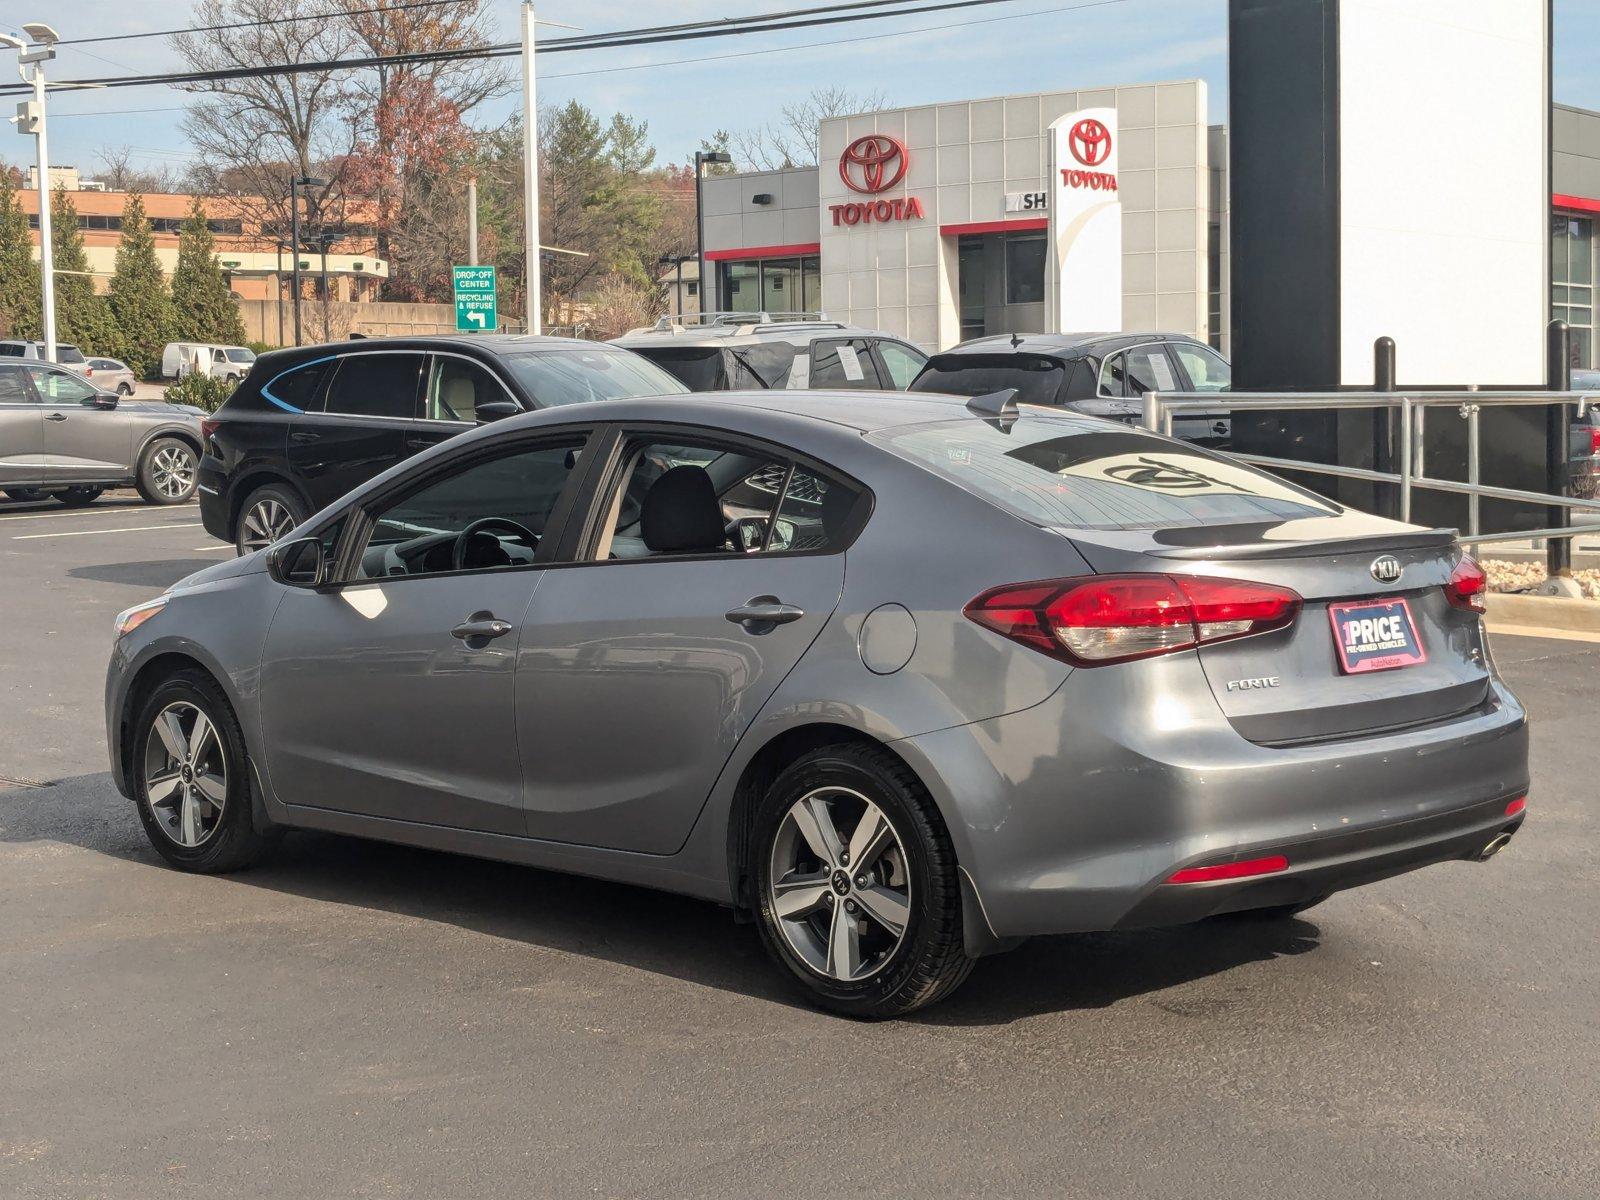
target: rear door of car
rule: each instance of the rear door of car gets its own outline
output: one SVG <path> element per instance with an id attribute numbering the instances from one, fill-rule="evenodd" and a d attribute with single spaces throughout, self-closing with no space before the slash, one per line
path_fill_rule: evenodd
<path id="1" fill-rule="evenodd" d="M 38 402 L 26 371 L 21 364 L 0 361 L 0 484 L 38 482 L 45 473 L 43 408 Z"/>
<path id="2" fill-rule="evenodd" d="M 322 507 L 368 479 L 432 443 L 418 431 L 417 414 L 427 355 L 420 351 L 372 351 L 339 356 L 331 366 L 331 375 L 322 389 L 314 410 L 297 415 L 289 431 L 288 457 L 295 474 L 307 492 L 313 509 Z"/>

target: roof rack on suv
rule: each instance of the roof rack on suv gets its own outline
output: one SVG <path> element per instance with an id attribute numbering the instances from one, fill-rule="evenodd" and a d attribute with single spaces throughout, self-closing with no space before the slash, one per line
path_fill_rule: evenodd
<path id="1" fill-rule="evenodd" d="M 649 332 L 684 332 L 696 328 L 746 332 L 783 325 L 827 326 L 843 328 L 843 323 L 829 319 L 827 314 L 818 312 L 709 311 L 695 314 L 661 316 L 652 326 L 629 330 L 630 335 Z"/>

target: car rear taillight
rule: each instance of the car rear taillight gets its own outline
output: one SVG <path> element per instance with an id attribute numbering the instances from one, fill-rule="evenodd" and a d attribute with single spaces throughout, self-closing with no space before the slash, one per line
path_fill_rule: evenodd
<path id="1" fill-rule="evenodd" d="M 1521 814 L 1526 808 L 1528 799 L 1524 796 L 1511 800 L 1506 806 L 1504 816 L 1511 817 Z"/>
<path id="2" fill-rule="evenodd" d="M 1600 426 L 1592 427 L 1587 430 L 1590 444 L 1588 453 L 1592 455 L 1596 454 L 1600 454 Z"/>
<path id="3" fill-rule="evenodd" d="M 979 624 L 1028 647 L 1080 666 L 1097 666 L 1183 650 L 1199 645 L 1266 632 L 1292 624 L 1302 604 L 1301 597 L 1290 589 L 1259 583 L 1189 576 L 1147 575 L 1111 575 L 1008 585 L 985 592 L 965 606 L 965 615 Z"/>
<path id="4" fill-rule="evenodd" d="M 1280 854 L 1261 858 L 1214 865 L 1181 869 L 1168 878 L 1167 883 L 1172 884 L 1200 883 L 1241 879 L 1282 872 L 1288 869 L 1288 859 Z"/>
<path id="5" fill-rule="evenodd" d="M 209 442 L 215 433 L 220 423 L 216 418 L 202 418 L 200 422 L 200 430 L 203 442 Z"/>
<path id="6" fill-rule="evenodd" d="M 1453 570 L 1445 586 L 1446 597 L 1451 605 L 1459 609 L 1480 613 L 1485 611 L 1483 599 L 1487 586 L 1487 575 L 1471 555 L 1463 555 Z"/>

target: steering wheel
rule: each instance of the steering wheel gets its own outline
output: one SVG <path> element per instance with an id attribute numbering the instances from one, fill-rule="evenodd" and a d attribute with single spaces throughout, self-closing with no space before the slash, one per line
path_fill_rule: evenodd
<path id="1" fill-rule="evenodd" d="M 452 551 L 452 566 L 455 571 L 464 570 L 467 551 L 472 539 L 477 535 L 492 527 L 500 527 L 523 539 L 531 550 L 537 550 L 540 538 L 524 526 L 509 518 L 497 516 L 488 516 L 473 521 L 456 536 Z"/>

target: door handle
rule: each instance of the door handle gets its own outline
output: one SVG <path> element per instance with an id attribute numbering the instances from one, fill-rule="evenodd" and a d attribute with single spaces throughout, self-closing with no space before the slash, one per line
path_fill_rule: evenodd
<path id="1" fill-rule="evenodd" d="M 744 604 L 729 610 L 725 615 L 728 621 L 742 625 L 752 632 L 762 632 L 778 625 L 785 624 L 801 619 L 805 614 L 803 609 L 793 605 L 783 603 L 773 596 L 758 596 Z"/>
<path id="2" fill-rule="evenodd" d="M 51 421 L 58 422 L 65 421 L 69 418 L 67 414 L 58 412 L 53 412 L 46 415 L 45 419 Z"/>
<path id="3" fill-rule="evenodd" d="M 313 431 L 297 431 L 291 433 L 290 440 L 299 443 L 310 443 L 321 439 L 321 434 Z"/>
<path id="4" fill-rule="evenodd" d="M 465 642 L 469 648 L 483 648 L 492 640 L 510 633 L 513 627 L 509 622 L 494 617 L 492 613 L 487 611 L 480 611 L 472 614 L 464 621 L 452 628 L 450 635 Z"/>

